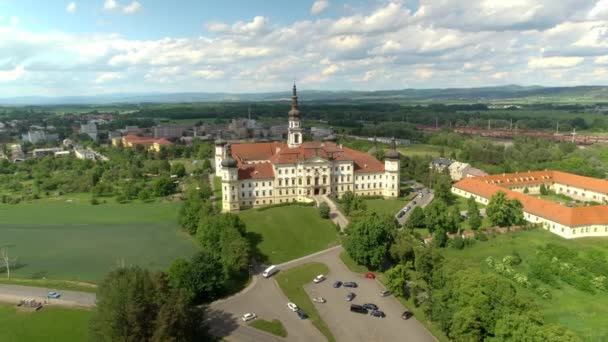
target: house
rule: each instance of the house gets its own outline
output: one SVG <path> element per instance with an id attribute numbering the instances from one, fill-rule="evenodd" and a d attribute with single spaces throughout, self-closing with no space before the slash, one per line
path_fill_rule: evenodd
<path id="1" fill-rule="evenodd" d="M 81 147 L 77 147 L 74 149 L 74 153 L 77 159 L 84 159 L 95 160 L 95 155 L 94 151 L 91 150 L 87 148 L 87 149 Z"/>
<path id="2" fill-rule="evenodd" d="M 68 157 L 72 154 L 71 153 L 70 151 L 58 151 L 54 153 L 54 157 L 57 158 L 63 158 Z"/>
<path id="3" fill-rule="evenodd" d="M 524 220 L 542 226 L 544 229 L 568 239 L 573 238 L 597 236 L 608 236 L 608 181 L 604 180 L 551 170 L 494 175 L 470 178 L 466 178 L 454 184 L 452 188 L 452 193 L 467 198 L 473 197 L 476 201 L 487 205 L 492 196 L 501 191 L 505 193 L 508 199 L 518 199 L 523 204 Z M 603 203 L 602 204 L 573 207 L 537 197 L 540 191 L 541 184 L 558 194 L 563 194 L 577 201 Z"/>
<path id="4" fill-rule="evenodd" d="M 56 148 L 44 148 L 34 149 L 33 152 L 33 156 L 36 158 L 40 158 L 46 156 L 54 156 L 55 153 L 63 150 L 63 149 L 59 147 L 54 147 Z"/>
<path id="5" fill-rule="evenodd" d="M 442 172 L 450 166 L 453 162 L 454 161 L 449 159 L 443 158 L 438 158 L 433 160 L 432 160 L 429 166 L 430 169 L 440 172 Z"/>
<path id="6" fill-rule="evenodd" d="M 85 134 L 89 136 L 93 141 L 97 141 L 98 137 L 98 131 L 97 126 L 95 122 L 89 122 L 85 124 L 81 124 L 80 130 L 80 134 Z"/>
<path id="7" fill-rule="evenodd" d="M 121 145 L 126 148 L 133 148 L 138 145 L 142 146 L 146 149 L 151 151 L 160 152 L 162 146 L 171 145 L 172 143 L 164 138 L 158 139 L 147 137 L 142 137 L 135 135 L 130 134 L 119 138 L 112 138 L 112 146 L 117 146 Z"/>

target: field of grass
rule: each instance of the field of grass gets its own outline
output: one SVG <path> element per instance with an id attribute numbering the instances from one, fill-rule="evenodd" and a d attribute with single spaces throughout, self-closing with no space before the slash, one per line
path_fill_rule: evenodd
<path id="1" fill-rule="evenodd" d="M 448 156 L 452 153 L 453 149 L 450 148 L 426 144 L 411 144 L 409 145 L 401 146 L 396 149 L 403 155 L 411 157 L 414 156 L 420 156 L 429 155 L 433 157 L 440 157 L 441 153 L 442 148 L 446 156 Z"/>
<path id="2" fill-rule="evenodd" d="M 178 204 L 137 204 L 107 205 L 49 204 L 36 204 L 0 205 L 0 233 L 2 244 L 13 246 L 8 250 L 12 258 L 16 258 L 18 266 L 11 269 L 11 275 L 17 278 L 67 280 L 97 282 L 116 264 L 135 264 L 154 269 L 165 269 L 176 257 L 187 257 L 195 253 L 197 249 L 196 245 L 177 225 Z"/>
<path id="3" fill-rule="evenodd" d="M 462 250 L 446 249 L 447 258 L 452 258 L 469 261 L 473 264 L 479 265 L 483 264 L 485 259 L 489 256 L 499 259 L 515 251 L 519 253 L 523 261 L 516 269 L 518 272 L 527 273 L 528 262 L 534 259 L 537 247 L 543 246 L 549 243 L 560 245 L 583 252 L 596 250 L 608 255 L 608 240 L 600 238 L 584 238 L 568 240 L 541 229 L 529 231 L 524 231 L 512 234 L 500 235 L 485 242 L 479 242 L 472 246 Z M 585 341 L 604 341 L 608 339 L 608 327 L 606 323 L 606 307 L 608 307 L 608 297 L 605 293 L 591 294 L 580 291 L 563 283 L 562 289 L 551 289 L 552 299 L 547 300 L 537 299 L 546 322 L 561 323 L 576 333 Z M 521 291 L 528 291 L 522 287 Z"/>
<path id="4" fill-rule="evenodd" d="M 309 316 L 309 319 L 316 328 L 327 337 L 328 341 L 335 341 L 335 339 L 325 322 L 321 318 L 313 304 L 303 288 L 304 285 L 312 281 L 315 276 L 319 274 L 329 274 L 329 269 L 325 264 L 315 262 L 305 264 L 283 272 L 279 272 L 276 278 L 279 285 L 286 296 Z"/>
<path id="5" fill-rule="evenodd" d="M 269 321 L 261 319 L 257 319 L 252 321 L 249 325 L 257 329 L 282 337 L 287 337 L 288 334 L 286 330 L 280 320 L 276 320 Z"/>
<path id="6" fill-rule="evenodd" d="M 392 216 L 396 215 L 411 199 L 415 194 L 413 193 L 405 197 L 394 199 L 364 199 L 368 210 L 373 211 L 379 214 L 388 214 Z"/>
<path id="7" fill-rule="evenodd" d="M 325 220 L 320 218 L 315 207 L 294 205 L 290 206 L 278 207 L 261 211 L 254 209 L 242 211 L 239 215 L 246 224 L 249 237 L 263 255 L 267 257 L 269 263 L 275 264 L 298 258 L 336 245 L 339 241 L 335 227 L 330 220 Z"/>
<path id="8" fill-rule="evenodd" d="M 85 310 L 68 309 L 51 307 L 47 306 L 36 312 L 26 312 L 18 311 L 15 306 L 5 305 L 0 305 L 0 326 L 2 326 L 2 331 L 0 334 L 0 341 L 16 341 L 23 342 L 48 341 L 77 342 L 88 341 L 88 323 L 92 312 Z"/>

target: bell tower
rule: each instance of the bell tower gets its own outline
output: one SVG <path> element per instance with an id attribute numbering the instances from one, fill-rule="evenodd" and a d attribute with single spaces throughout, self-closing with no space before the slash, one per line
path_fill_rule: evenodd
<path id="1" fill-rule="evenodd" d="M 289 121 L 288 122 L 288 148 L 294 148 L 299 147 L 302 143 L 303 137 L 301 124 L 300 117 L 300 113 L 298 103 L 297 90 L 294 82 L 293 89 L 292 100 L 291 105 L 291 109 L 288 114 Z"/>

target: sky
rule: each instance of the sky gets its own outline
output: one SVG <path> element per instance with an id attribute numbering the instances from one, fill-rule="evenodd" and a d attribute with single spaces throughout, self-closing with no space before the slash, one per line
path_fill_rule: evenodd
<path id="1" fill-rule="evenodd" d="M 300 89 L 335 90 L 368 90 L 491 86 L 512 84 L 554 86 L 608 84 L 608 0 L 311 0 L 171 0 L 0 0 L 0 97 L 31 96 L 66 96 L 161 92 L 247 92 L 288 91 L 294 80 Z"/>

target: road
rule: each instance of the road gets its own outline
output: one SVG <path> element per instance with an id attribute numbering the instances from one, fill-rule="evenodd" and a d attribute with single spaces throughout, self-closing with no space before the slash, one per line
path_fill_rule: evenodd
<path id="1" fill-rule="evenodd" d="M 396 213 L 395 216 L 400 225 L 405 224 L 411 213 L 416 206 L 421 206 L 419 207 L 424 208 L 434 199 L 434 194 L 432 190 L 427 188 L 422 184 L 411 181 L 411 182 L 417 190 L 418 193 L 422 193 L 422 198 L 418 195 L 412 200 L 405 205 L 400 211 L 405 209 L 406 207 L 410 206 L 410 208 L 400 219 L 398 216 L 399 212 Z M 413 203 L 416 202 L 416 204 Z"/>
<path id="2" fill-rule="evenodd" d="M 328 280 L 318 285 L 312 283 L 305 285 L 305 290 L 311 297 L 320 295 L 328 299 L 328 304 L 315 304 L 320 314 L 338 341 L 435 341 L 434 337 L 414 318 L 407 321 L 401 320 L 400 315 L 404 310 L 402 305 L 392 296 L 381 298 L 378 294 L 383 288 L 379 282 L 363 278 L 360 274 L 351 273 L 338 256 L 342 250 L 341 245 L 279 265 L 282 271 L 310 262 L 320 262 L 326 264 L 329 268 Z M 260 341 L 264 342 L 285 341 L 326 341 L 325 337 L 307 320 L 301 320 L 286 307 L 287 299 L 273 278 L 266 279 L 256 274 L 252 283 L 240 293 L 232 297 L 212 303 L 208 308 L 207 323 L 215 335 L 233 341 Z M 357 303 L 364 299 L 378 304 L 387 315 L 385 319 L 378 319 L 368 316 L 353 314 L 348 309 L 348 304 L 344 299 L 346 289 L 331 289 L 331 283 L 338 278 L 343 281 L 354 280 L 362 285 L 353 291 L 358 294 Z M 287 340 L 252 329 L 239 319 L 245 312 L 254 312 L 261 318 L 267 320 L 280 319 L 288 333 Z"/>
<path id="3" fill-rule="evenodd" d="M 50 305 L 66 306 L 73 307 L 91 307 L 95 306 L 96 297 L 94 293 L 81 292 L 75 291 L 65 291 L 61 290 L 47 289 L 40 287 L 35 287 L 16 285 L 8 285 L 0 284 L 0 301 L 4 302 L 17 304 L 22 298 L 33 298 L 44 303 L 46 299 L 46 296 L 49 291 L 55 291 L 61 294 L 60 299 L 52 299 L 48 300 Z"/>

